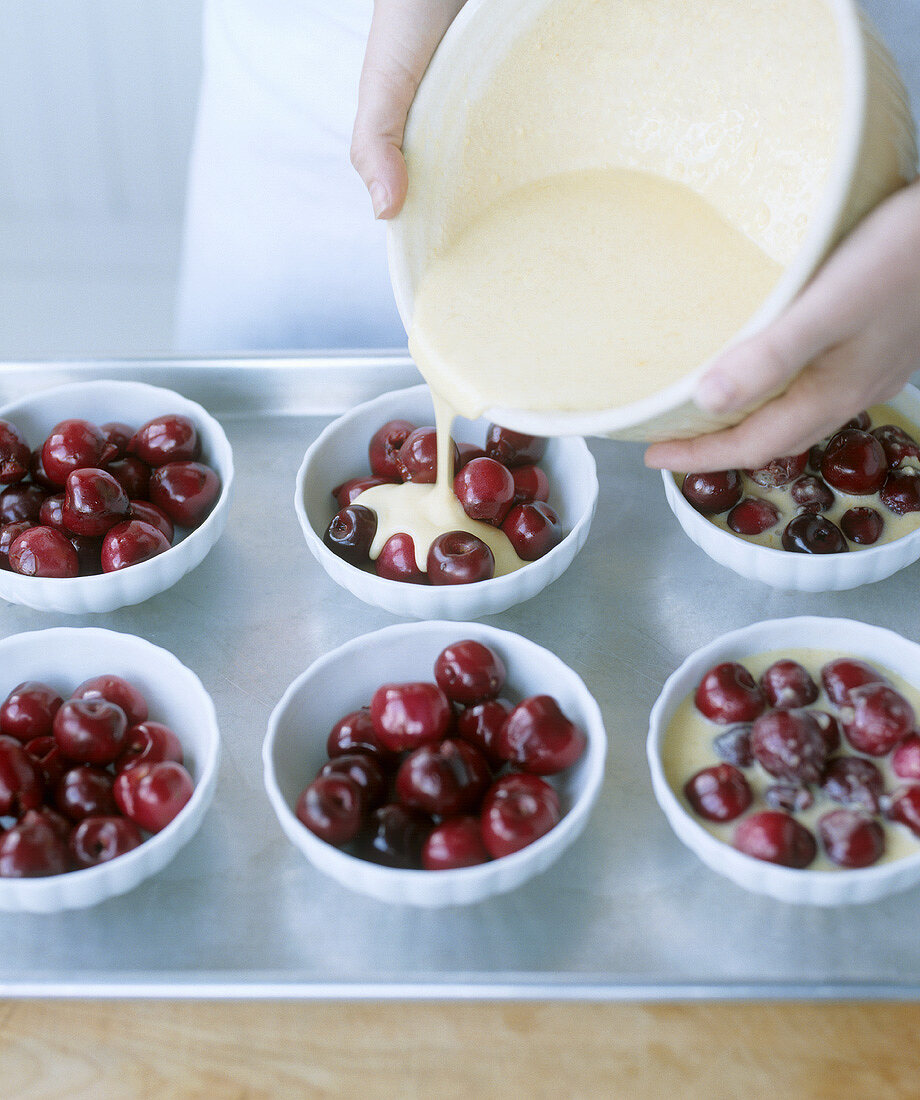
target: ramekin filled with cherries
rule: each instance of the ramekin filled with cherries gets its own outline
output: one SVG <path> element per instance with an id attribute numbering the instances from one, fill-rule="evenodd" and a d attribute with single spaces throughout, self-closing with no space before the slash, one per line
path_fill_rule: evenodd
<path id="1" fill-rule="evenodd" d="M 164 867 L 197 831 L 214 794 L 221 744 L 213 705 L 199 678 L 168 652 L 137 637 L 93 628 L 55 628 L 12 636 L 0 641 L 0 872 L 0 909 L 45 912 L 88 906 L 129 890 Z"/>
<path id="2" fill-rule="evenodd" d="M 0 409 L 0 597 L 41 610 L 73 613 L 106 611 L 144 600 L 168 587 L 201 562 L 224 529 L 233 477 L 232 452 L 222 428 L 202 407 L 169 390 L 140 383 L 113 380 L 70 384 L 39 392 Z"/>
<path id="3" fill-rule="evenodd" d="M 309 549 L 331 577 L 363 601 L 407 617 L 467 620 L 498 612 L 532 597 L 564 572 L 586 540 L 598 499 L 595 461 L 582 438 L 543 440 L 508 432 L 485 421 L 456 420 L 452 434 L 450 491 L 458 514 L 473 530 L 442 529 L 417 547 L 410 532 L 380 527 L 372 496 L 377 486 L 407 485 L 413 490 L 430 488 L 437 477 L 433 402 L 426 385 L 383 395 L 350 411 L 327 427 L 307 451 L 295 485 L 295 508 Z M 503 562 L 514 565 L 504 573 Z"/>
<path id="4" fill-rule="evenodd" d="M 318 660 L 292 684 L 272 714 L 262 752 L 266 790 L 286 835 L 313 865 L 347 887 L 385 901 L 428 907 L 470 903 L 514 888 L 548 867 L 582 832 L 603 780 L 606 738 L 599 709 L 580 678 L 552 653 L 517 635 L 478 624 L 436 621 L 394 626 L 358 638 Z"/>
<path id="5" fill-rule="evenodd" d="M 651 714 L 648 755 L 656 797 L 679 838 L 708 865 L 744 887 L 790 902 L 830 905 L 866 902 L 920 883 L 920 646 L 890 631 L 850 620 L 805 617 L 759 623 L 724 636 L 691 656 L 668 680 Z"/>
<path id="6" fill-rule="evenodd" d="M 788 590 L 823 591 L 847 589 L 886 578 L 920 558 L 920 391 L 909 385 L 890 402 L 866 410 L 802 454 L 779 457 L 757 469 L 662 474 L 667 500 L 688 536 L 713 559 L 745 577 Z"/>

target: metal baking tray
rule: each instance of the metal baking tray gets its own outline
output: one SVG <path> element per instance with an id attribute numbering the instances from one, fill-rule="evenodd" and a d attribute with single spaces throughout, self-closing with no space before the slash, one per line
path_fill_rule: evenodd
<path id="1" fill-rule="evenodd" d="M 227 531 L 205 562 L 172 589 L 142 605 L 99 616 L 69 617 L 4 604 L 0 610 L 0 636 L 57 625 L 100 625 L 140 635 L 173 652 L 200 676 L 216 704 L 225 749 L 216 798 L 199 834 L 162 873 L 123 896 L 89 909 L 46 916 L 0 914 L 0 994 L 7 996 L 143 997 L 684 999 L 691 998 L 917 998 L 920 993 L 920 937 L 917 933 L 917 890 L 865 907 L 830 910 L 794 907 L 746 893 L 707 869 L 675 839 L 654 800 L 644 758 L 648 713 L 665 679 L 689 652 L 726 631 L 759 619 L 807 614 L 861 618 L 920 641 L 916 596 L 920 565 L 862 590 L 819 595 L 787 594 L 749 583 L 711 562 L 685 537 L 666 506 L 659 475 L 644 468 L 638 445 L 594 441 L 601 488 L 596 520 L 586 546 L 567 573 L 541 595 L 490 620 L 547 646 L 579 671 L 600 702 L 609 734 L 608 768 L 602 796 L 584 835 L 548 872 L 516 891 L 473 907 L 431 911 L 384 905 L 341 888 L 311 868 L 283 836 L 263 792 L 260 753 L 269 713 L 291 680 L 318 656 L 355 635 L 392 623 L 395 617 L 361 604 L 331 583 L 307 551 L 292 508 L 294 477 L 305 449 L 334 414 L 386 390 L 414 384 L 419 376 L 405 355 L 385 353 L 260 359 L 110 361 L 0 364 L 0 401 L 53 384 L 105 376 L 142 380 L 173 387 L 205 405 L 223 423 L 234 449 L 238 481 Z"/>

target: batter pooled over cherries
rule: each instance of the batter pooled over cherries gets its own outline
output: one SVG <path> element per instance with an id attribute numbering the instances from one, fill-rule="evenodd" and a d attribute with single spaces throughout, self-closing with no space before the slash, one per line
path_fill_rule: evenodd
<path id="1" fill-rule="evenodd" d="M 920 839 L 920 741 L 913 702 L 884 669 L 852 656 L 834 656 L 818 661 L 814 652 L 798 651 L 793 654 L 723 662 L 709 669 L 669 726 L 670 775 L 694 814 L 715 834 L 749 856 L 794 868 L 817 867 L 861 868 L 917 850 Z"/>
<path id="2" fill-rule="evenodd" d="M 920 445 L 915 437 L 916 429 L 888 407 L 874 407 L 848 422 L 838 432 L 798 455 L 778 458 L 759 469 L 686 474 L 680 486 L 689 504 L 717 525 L 741 537 L 766 546 L 804 554 L 828 554 L 863 548 L 897 538 L 920 526 Z"/>

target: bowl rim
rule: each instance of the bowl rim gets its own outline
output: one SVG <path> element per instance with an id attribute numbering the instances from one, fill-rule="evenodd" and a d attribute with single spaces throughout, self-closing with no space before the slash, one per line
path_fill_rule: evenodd
<path id="1" fill-rule="evenodd" d="M 44 643 L 49 652 L 60 653 L 66 645 L 77 642 L 89 646 L 98 645 L 101 640 L 127 646 L 138 652 L 138 664 L 144 654 L 155 654 L 158 661 L 164 660 L 182 675 L 186 687 L 192 686 L 204 710 L 199 726 L 204 732 L 204 751 L 198 754 L 192 796 L 172 821 L 161 830 L 146 837 L 141 845 L 112 860 L 87 868 L 79 868 L 56 875 L 31 878 L 0 879 L 0 894 L 7 892 L 38 900 L 44 895 L 54 893 L 62 882 L 88 884 L 129 874 L 136 864 L 146 862 L 154 850 L 169 847 L 174 838 L 179 840 L 178 851 L 190 837 L 177 837 L 193 817 L 204 814 L 213 796 L 221 758 L 221 739 L 214 701 L 198 675 L 172 652 L 138 635 L 96 626 L 76 627 L 60 626 L 20 632 L 0 639 L 0 659 L 6 649 L 22 644 Z M 139 881 L 151 876 L 156 870 L 145 870 Z M 100 895 L 100 901 L 112 895 Z"/>
<path id="2" fill-rule="evenodd" d="M 396 593 L 405 590 L 406 582 L 388 579 L 350 565 L 332 553 L 310 521 L 304 498 L 310 467 L 329 441 L 353 423 L 376 410 L 431 394 L 429 387 L 423 383 L 408 388 L 390 391 L 353 407 L 330 422 L 307 449 L 295 478 L 294 507 L 304 535 L 315 557 L 322 563 L 330 562 L 336 570 L 341 566 L 360 572 L 367 580 L 368 589 L 377 588 L 384 593 Z M 586 536 L 586 529 L 591 525 L 599 496 L 599 486 L 596 461 L 583 438 L 576 437 L 557 441 L 576 452 L 583 467 L 579 474 L 589 503 L 560 542 L 541 558 L 528 562 L 511 573 L 466 585 L 446 586 L 412 586 L 419 590 L 432 589 L 440 594 L 440 598 L 460 600 L 475 592 L 503 592 L 513 590 L 519 575 L 526 573 L 533 566 L 551 567 L 555 561 L 569 552 L 571 545 Z M 456 598 L 447 594 L 457 592 Z"/>
<path id="3" fill-rule="evenodd" d="M 747 658 L 779 647 L 772 639 L 768 648 L 762 644 L 757 649 L 757 638 L 778 633 L 814 630 L 824 631 L 830 639 L 845 638 L 845 651 L 859 657 L 868 639 L 911 651 L 920 669 L 920 645 L 888 628 L 845 617 L 810 615 L 764 620 L 725 633 L 689 654 L 667 679 L 650 712 L 646 755 L 656 799 L 680 839 L 713 869 L 737 881 L 735 874 L 746 877 L 755 869 L 764 881 L 794 891 L 795 885 L 826 884 L 825 895 L 840 895 L 853 884 L 876 884 L 901 877 L 912 870 L 920 871 L 920 850 L 894 860 L 864 868 L 795 869 L 759 860 L 732 847 L 730 843 L 716 837 L 695 819 L 683 805 L 666 776 L 662 758 L 662 749 L 669 722 L 678 706 L 688 695 L 686 684 L 719 660 L 734 659 L 742 662 Z M 920 673 L 911 683 L 920 691 Z M 680 830 L 672 824 L 675 818 L 680 821 Z M 873 657 L 875 663 L 884 664 L 883 660 Z M 834 643 L 829 648 L 836 650 L 841 647 Z"/>
<path id="4" fill-rule="evenodd" d="M 598 798 L 604 780 L 608 741 L 601 708 L 580 675 L 549 649 L 518 633 L 481 623 L 450 620 L 427 620 L 391 625 L 357 636 L 318 657 L 290 683 L 271 713 L 262 746 L 263 780 L 269 800 L 281 825 L 290 838 L 288 826 L 298 831 L 304 843 L 296 846 L 316 869 L 328 874 L 323 864 L 328 860 L 344 869 L 359 867 L 363 879 L 391 885 L 429 883 L 432 893 L 447 891 L 455 883 L 479 884 L 539 861 L 542 854 L 574 838 Z M 284 738 L 282 723 L 290 706 L 307 686 L 341 661 L 352 659 L 367 648 L 395 642 L 411 633 L 475 638 L 487 644 L 501 645 L 508 638 L 564 675 L 580 696 L 580 718 L 584 721 L 587 745 L 578 765 L 582 767 L 586 783 L 558 823 L 547 833 L 521 850 L 479 865 L 433 872 L 414 868 L 394 868 L 364 860 L 318 838 L 299 821 L 282 793 L 274 761 L 275 746 Z M 319 863 L 304 848 L 317 855 Z"/>
<path id="5" fill-rule="evenodd" d="M 631 429 L 692 401 L 699 380 L 716 358 L 729 348 L 766 327 L 793 301 L 829 248 L 857 170 L 867 124 L 868 54 L 863 25 L 856 0 L 825 0 L 835 24 L 843 78 L 838 137 L 820 199 L 799 247 L 770 292 L 746 322 L 715 354 L 662 391 L 614 409 L 549 413 L 494 405 L 484 415 L 510 428 L 537 435 L 566 434 L 601 436 Z M 407 118 L 403 144 L 407 149 L 424 129 L 426 117 L 435 117 L 449 99 L 443 94 L 453 63 L 452 55 L 461 45 L 467 29 L 486 9 L 497 10 L 493 0 L 468 0 L 446 31 L 420 83 Z M 397 216 L 387 223 L 387 256 L 394 298 L 406 331 L 410 331 L 414 296 L 405 237 L 403 233 L 404 220 Z"/>
<path id="6" fill-rule="evenodd" d="M 194 538 L 196 544 L 212 534 L 213 528 L 224 523 L 223 514 L 229 503 L 235 474 L 232 449 L 222 425 L 203 406 L 174 390 L 149 383 L 122 379 L 96 379 L 59 384 L 31 392 L 0 407 L 0 419 L 14 420 L 15 412 L 27 409 L 36 401 L 74 393 L 91 393 L 96 390 L 102 395 L 121 393 L 153 398 L 157 394 L 167 394 L 186 409 L 186 414 L 194 418 L 199 429 L 204 425 L 213 440 L 213 448 L 221 453 L 212 457 L 213 466 L 221 481 L 221 490 L 210 512 L 198 527 L 188 529 L 183 538 L 161 554 L 131 566 L 132 577 L 140 579 L 160 567 L 162 559 Z M 16 578 L 15 585 L 30 583 L 29 588 L 35 592 L 45 588 L 56 593 L 86 594 L 90 597 L 113 583 L 111 572 L 72 577 L 30 577 L 5 571 L 0 576 L 0 589 L 3 575 Z"/>

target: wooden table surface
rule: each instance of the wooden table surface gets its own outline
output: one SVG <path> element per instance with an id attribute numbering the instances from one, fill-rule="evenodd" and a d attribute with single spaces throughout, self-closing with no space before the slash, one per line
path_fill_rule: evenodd
<path id="1" fill-rule="evenodd" d="M 0 1003 L 0 1094 L 10 1100 L 116 1100 L 120 1098 L 210 1098 L 349 1097 L 448 1100 L 467 1098 L 692 1098 L 883 1100 L 920 1097 L 920 1004 L 698 1003 L 681 1004 L 560 1003 L 79 1001 L 13 1000 Z"/>

